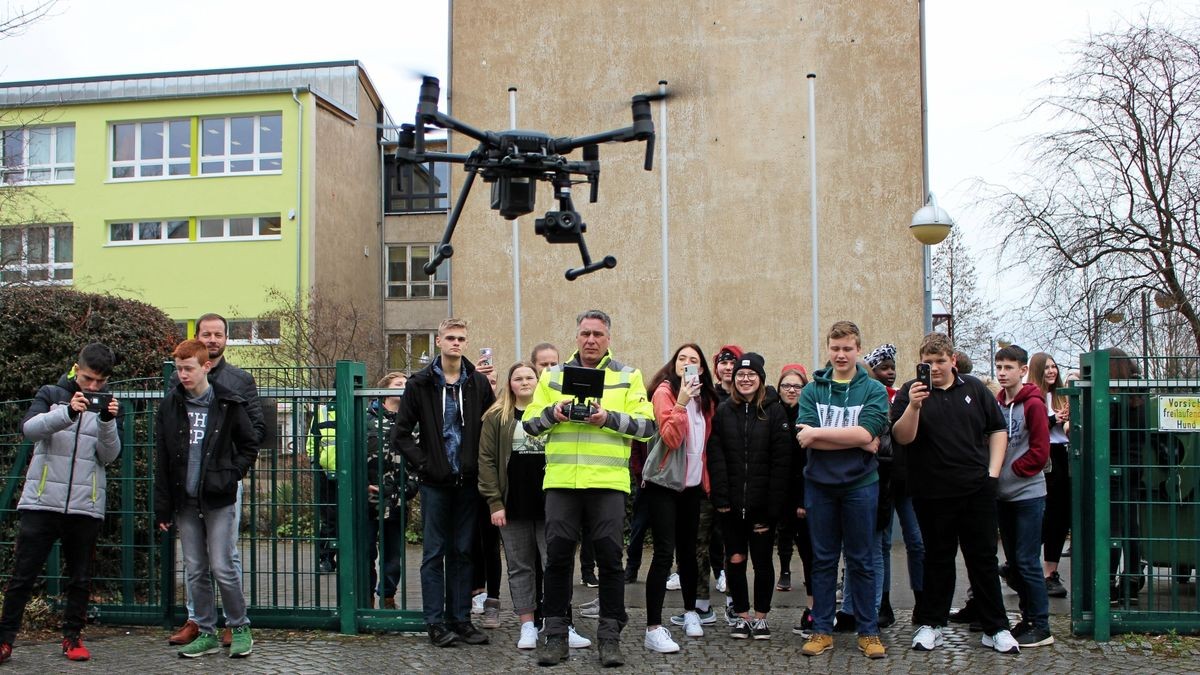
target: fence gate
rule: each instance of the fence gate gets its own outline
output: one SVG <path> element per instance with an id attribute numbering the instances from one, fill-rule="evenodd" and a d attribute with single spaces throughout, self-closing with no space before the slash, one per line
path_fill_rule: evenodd
<path id="1" fill-rule="evenodd" d="M 1132 358 L 1101 351 L 1082 355 L 1080 381 L 1066 391 L 1071 401 L 1071 482 L 1073 491 L 1071 585 L 1073 631 L 1105 642 L 1115 632 L 1200 632 L 1196 571 L 1200 558 L 1200 358 Z"/>

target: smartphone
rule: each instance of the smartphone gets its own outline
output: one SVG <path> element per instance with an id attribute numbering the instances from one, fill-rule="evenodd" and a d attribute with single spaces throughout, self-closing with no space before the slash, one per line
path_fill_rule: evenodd
<path id="1" fill-rule="evenodd" d="M 483 366 L 487 366 L 492 365 L 493 359 L 493 351 L 491 347 L 480 348 L 480 356 L 478 365 Z"/>
<path id="2" fill-rule="evenodd" d="M 107 392 L 85 392 L 88 402 L 86 410 L 95 413 L 106 411 L 113 397 L 111 393 Z"/>
<path id="3" fill-rule="evenodd" d="M 684 380 L 689 383 L 697 381 L 699 376 L 699 366 L 696 364 L 688 364 L 690 365 L 685 365 Z"/>
<path id="4" fill-rule="evenodd" d="M 916 377 L 917 381 L 923 383 L 928 390 L 932 390 L 930 364 L 922 362 L 917 364 L 916 369 Z"/>

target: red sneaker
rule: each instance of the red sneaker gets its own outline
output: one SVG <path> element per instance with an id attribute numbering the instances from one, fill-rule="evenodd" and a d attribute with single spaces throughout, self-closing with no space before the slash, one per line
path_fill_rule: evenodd
<path id="1" fill-rule="evenodd" d="M 11 658 L 12 650 L 12 645 L 8 643 L 0 643 L 0 663 L 3 663 Z"/>
<path id="2" fill-rule="evenodd" d="M 62 642 L 62 647 L 64 655 L 71 661 L 86 661 L 90 659 L 90 653 L 79 638 L 64 638 Z"/>

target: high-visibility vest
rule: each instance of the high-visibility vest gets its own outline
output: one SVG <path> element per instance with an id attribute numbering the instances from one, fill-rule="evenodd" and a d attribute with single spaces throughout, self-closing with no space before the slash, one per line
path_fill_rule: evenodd
<path id="1" fill-rule="evenodd" d="M 607 354 L 596 367 L 604 370 L 604 390 L 600 406 L 611 414 L 605 427 L 570 421 L 547 425 L 542 416 L 546 409 L 568 398 L 562 394 L 563 365 L 555 366 L 543 371 L 533 398 L 523 417 L 526 432 L 534 435 L 544 434 L 546 458 L 544 489 L 561 488 L 581 489 L 596 488 L 630 491 L 629 457 L 631 440 L 645 440 L 652 436 L 656 428 L 652 404 L 648 399 L 642 375 L 637 369 L 620 364 Z M 566 365 L 580 365 L 576 354 Z"/>
<path id="2" fill-rule="evenodd" d="M 315 411 L 312 427 L 310 458 L 315 459 L 318 465 L 327 472 L 336 472 L 336 411 L 332 403 L 318 405 Z"/>

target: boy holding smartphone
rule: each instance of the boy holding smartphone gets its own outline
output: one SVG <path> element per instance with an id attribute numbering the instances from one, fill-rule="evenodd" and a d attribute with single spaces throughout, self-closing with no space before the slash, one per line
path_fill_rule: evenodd
<path id="1" fill-rule="evenodd" d="M 913 503 L 925 546 L 923 592 L 918 597 L 912 620 L 917 627 L 912 644 L 914 650 L 929 651 L 943 645 L 942 630 L 948 620 L 955 582 L 955 555 L 960 545 L 984 633 L 983 644 L 1002 653 L 1019 653 L 1019 645 L 1010 633 L 1001 594 L 996 553 L 997 516 L 996 503 L 998 478 L 1003 465 L 1008 436 L 999 405 L 983 383 L 976 378 L 957 374 L 953 344 L 945 334 L 931 333 L 924 337 L 920 350 L 922 380 L 928 366 L 929 386 L 915 379 L 903 385 L 891 405 L 892 441 L 907 446 L 907 457 Z"/>
<path id="2" fill-rule="evenodd" d="M 101 343 L 92 343 L 81 349 L 72 374 L 62 376 L 56 385 L 41 386 L 21 424 L 25 438 L 36 443 L 17 510 L 20 515 L 12 574 L 5 592 L 0 624 L 0 663 L 7 661 L 33 588 L 55 542 L 60 541 L 68 579 L 62 628 L 64 657 L 77 662 L 91 659 L 81 639 L 90 592 L 91 568 L 95 545 L 105 514 L 106 465 L 114 461 L 120 453 L 119 402 L 104 390 L 116 360 L 112 351 Z"/>

